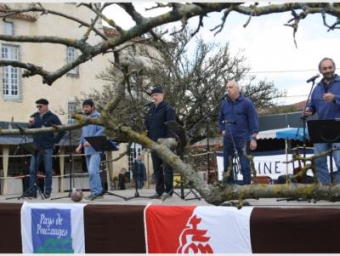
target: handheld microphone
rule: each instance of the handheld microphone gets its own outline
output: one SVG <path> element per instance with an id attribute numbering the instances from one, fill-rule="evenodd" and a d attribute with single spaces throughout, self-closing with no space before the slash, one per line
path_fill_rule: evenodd
<path id="1" fill-rule="evenodd" d="M 37 112 L 36 112 L 31 115 L 29 116 L 33 118 L 37 115 Z"/>
<path id="2" fill-rule="evenodd" d="M 221 101 L 228 97 L 228 93 L 226 93 L 217 100 L 220 101 Z"/>
<path id="3" fill-rule="evenodd" d="M 146 107 L 150 107 L 154 102 L 149 102 L 144 105 Z"/>
<path id="4" fill-rule="evenodd" d="M 319 77 L 320 77 L 320 74 L 318 74 L 310 78 L 306 81 L 308 83 L 313 81 Z"/>

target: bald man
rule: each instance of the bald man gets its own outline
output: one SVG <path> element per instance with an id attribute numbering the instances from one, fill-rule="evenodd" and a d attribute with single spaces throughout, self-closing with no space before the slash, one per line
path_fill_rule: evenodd
<path id="1" fill-rule="evenodd" d="M 223 136 L 224 160 L 224 172 L 228 171 L 229 162 L 233 157 L 238 156 L 236 160 L 240 164 L 243 177 L 243 184 L 251 184 L 251 174 L 250 163 L 246 156 L 249 150 L 255 150 L 257 147 L 256 136 L 259 130 L 259 125 L 257 113 L 254 105 L 251 100 L 240 93 L 240 85 L 235 81 L 229 81 L 226 85 L 226 89 L 228 93 L 228 97 L 222 104 L 220 113 L 218 119 L 219 130 Z M 226 182 L 231 184 L 235 182 L 233 170 L 230 175 L 227 177 Z"/>

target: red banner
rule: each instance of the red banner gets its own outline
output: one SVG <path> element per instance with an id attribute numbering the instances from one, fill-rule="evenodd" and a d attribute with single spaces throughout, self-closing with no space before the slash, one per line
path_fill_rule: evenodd
<path id="1" fill-rule="evenodd" d="M 250 230 L 250 218 L 252 207 L 243 208 L 240 210 L 230 207 L 198 206 L 169 206 L 151 205 L 146 208 L 145 213 L 146 245 L 148 253 L 226 253 L 230 252 L 241 253 L 251 253 Z"/>

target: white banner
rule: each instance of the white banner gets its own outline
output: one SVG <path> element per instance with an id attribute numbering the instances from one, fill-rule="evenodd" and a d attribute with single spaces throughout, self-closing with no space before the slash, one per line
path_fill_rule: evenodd
<path id="1" fill-rule="evenodd" d="M 279 154 L 277 155 L 254 156 L 254 160 L 255 168 L 257 172 L 257 176 L 270 176 L 273 180 L 277 180 L 280 175 L 293 174 L 293 169 L 299 166 L 296 160 L 293 168 L 293 163 L 285 163 L 292 160 L 292 154 Z M 217 158 L 218 174 L 218 179 L 221 181 L 223 177 L 224 166 L 223 163 L 223 156 L 218 154 Z M 238 172 L 237 179 L 242 181 L 243 177 L 241 173 Z M 338 171 L 333 160 L 333 168 L 334 172 Z M 313 176 L 312 170 L 308 170 L 307 175 Z M 306 157 L 312 156 L 312 154 L 307 154 Z M 329 161 L 327 161 L 327 162 L 329 166 Z"/>
<path id="2" fill-rule="evenodd" d="M 29 203 L 25 202 L 21 209 L 21 235 L 22 239 L 23 253 L 85 253 L 84 224 L 84 208 L 87 204 L 70 204 L 48 203 Z"/>

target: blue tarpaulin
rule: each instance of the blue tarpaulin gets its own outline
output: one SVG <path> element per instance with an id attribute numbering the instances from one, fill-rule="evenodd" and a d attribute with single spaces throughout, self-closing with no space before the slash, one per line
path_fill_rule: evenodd
<path id="1" fill-rule="evenodd" d="M 294 140 L 298 140 L 303 141 L 304 135 L 303 128 L 293 128 L 289 127 L 287 128 L 279 129 L 263 131 L 259 132 L 258 136 L 256 137 L 259 139 L 281 139 Z M 306 134 L 306 139 L 309 140 L 309 136 L 308 131 L 309 130 L 305 129 Z"/>

